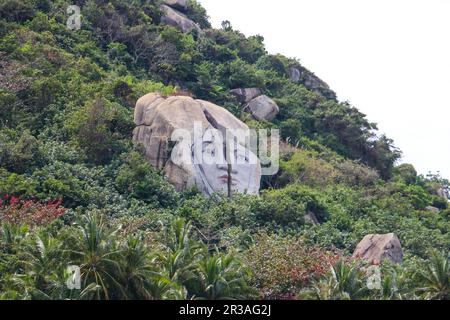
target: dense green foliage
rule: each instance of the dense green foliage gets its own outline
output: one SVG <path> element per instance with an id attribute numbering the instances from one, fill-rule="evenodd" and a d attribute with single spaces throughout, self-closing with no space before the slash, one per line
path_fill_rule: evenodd
<path id="1" fill-rule="evenodd" d="M 297 60 L 267 53 L 261 36 L 246 37 L 224 21 L 222 29 L 211 29 L 204 9 L 196 1 L 190 0 L 187 15 L 205 29 L 203 34 L 181 32 L 161 23 L 160 1 L 132 0 L 88 1 L 0 0 L 0 299 L 185 299 L 266 298 L 377 299 L 410 298 L 449 299 L 450 210 L 446 200 L 438 196 L 438 190 L 449 182 L 436 175 L 418 176 L 412 165 L 394 166 L 401 155 L 391 139 L 377 133 L 376 126 L 354 107 L 339 101 L 327 86 L 310 87 L 307 81 L 291 82 L 288 68 L 295 67 L 312 76 Z M 253 127 L 280 127 L 282 136 L 280 173 L 263 179 L 261 196 L 234 195 L 232 199 L 216 197 L 207 200 L 192 189 L 179 194 L 145 159 L 138 147 L 132 144 L 133 108 L 137 98 L 148 92 L 174 93 L 178 90 L 188 91 L 194 96 L 220 104 Z M 365 234 L 390 232 L 398 234 L 405 254 L 403 266 L 382 265 L 383 287 L 379 290 L 366 290 L 364 268 L 346 258 Z M 229 89 L 257 86 L 277 102 L 281 111 L 272 123 L 250 121 Z M 75 3 L 82 8 L 82 30 L 68 30 L 66 7 Z M 72 264 L 81 266 L 82 286 L 80 290 L 69 290 L 66 285 L 67 266 Z M 320 224 L 313 224 L 304 216 L 313 212 Z"/>

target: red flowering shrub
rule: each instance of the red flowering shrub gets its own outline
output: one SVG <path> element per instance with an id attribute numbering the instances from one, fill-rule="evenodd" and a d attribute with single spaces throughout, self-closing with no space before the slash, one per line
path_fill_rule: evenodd
<path id="1" fill-rule="evenodd" d="M 63 215 L 67 209 L 61 207 L 61 200 L 56 200 L 43 203 L 33 200 L 22 200 L 17 197 L 7 195 L 0 200 L 0 222 L 5 221 L 17 225 L 27 225 L 31 227 L 42 226 L 46 225 Z"/>
<path id="2" fill-rule="evenodd" d="M 340 254 L 333 252 L 327 252 L 318 247 L 305 245 L 301 240 L 276 236 L 269 236 L 264 234 L 257 237 L 257 241 L 245 254 L 245 264 L 250 267 L 253 272 L 252 279 L 252 285 L 258 288 L 260 297 L 264 299 L 293 299 L 300 290 L 311 283 L 311 281 L 320 277 L 327 273 L 330 269 L 340 258 Z"/>

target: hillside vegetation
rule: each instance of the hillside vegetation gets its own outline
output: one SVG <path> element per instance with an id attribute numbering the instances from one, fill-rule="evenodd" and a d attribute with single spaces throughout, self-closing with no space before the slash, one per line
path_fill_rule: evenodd
<path id="1" fill-rule="evenodd" d="M 402 155 L 391 139 L 378 133 L 376 126 L 352 105 L 337 100 L 334 92 L 296 59 L 266 53 L 262 36 L 246 37 L 225 21 L 222 29 L 212 29 L 205 11 L 196 1 L 189 1 L 187 15 L 204 30 L 185 33 L 161 23 L 160 1 L 136 0 L 0 0 L 0 299 L 122 299 L 249 298 L 378 299 L 446 299 L 450 297 L 449 277 L 450 213 L 447 201 L 438 195 L 438 190 L 449 183 L 438 175 L 420 176 L 410 164 L 395 165 Z M 205 198 L 194 189 L 179 193 L 145 159 L 139 147 L 132 144 L 133 109 L 138 97 L 155 90 L 166 96 L 181 91 L 222 106 L 254 128 L 280 128 L 282 137 L 280 170 L 277 175 L 263 178 L 261 196 L 235 195 L 231 198 Z M 359 241 L 368 233 L 391 233 L 398 235 L 405 255 L 403 265 L 382 264 L 382 289 L 367 290 L 362 265 L 349 258 Z M 230 89 L 257 87 L 279 104 L 280 112 L 273 122 L 250 120 Z M 81 6 L 82 30 L 71 30 L 66 27 L 67 7 L 73 4 Z M 71 290 L 66 285 L 68 264 L 81 267 L 81 288 Z M 290 79 L 289 71 L 294 66 L 306 76 L 295 83 Z M 314 224 L 304 217 L 312 211 L 320 223 Z"/>

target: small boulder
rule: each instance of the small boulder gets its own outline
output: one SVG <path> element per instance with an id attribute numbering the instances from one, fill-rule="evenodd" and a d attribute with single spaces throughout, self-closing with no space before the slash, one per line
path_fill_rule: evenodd
<path id="1" fill-rule="evenodd" d="M 425 209 L 426 210 L 433 213 L 438 213 L 440 212 L 439 208 L 437 208 L 433 206 L 429 206 L 425 207 Z"/>
<path id="2" fill-rule="evenodd" d="M 238 98 L 240 102 L 244 104 L 249 102 L 253 99 L 261 95 L 262 95 L 262 93 L 261 89 L 257 88 L 239 88 L 229 91 Z"/>
<path id="3" fill-rule="evenodd" d="M 386 234 L 371 234 L 367 235 L 360 241 L 355 250 L 352 257 L 362 259 L 367 261 L 371 264 L 376 265 L 380 264 L 383 260 L 387 259 L 395 263 L 402 263 L 403 257 L 403 253 L 400 242 L 397 236 L 393 233 Z"/>
<path id="4" fill-rule="evenodd" d="M 320 224 L 319 223 L 319 222 L 315 214 L 313 213 L 315 212 L 309 211 L 304 217 L 305 221 L 307 221 L 314 225 Z"/>
<path id="5" fill-rule="evenodd" d="M 187 17 L 187 16 L 180 12 L 166 5 L 162 5 L 161 8 L 164 14 L 161 19 L 161 23 L 168 25 L 173 26 L 179 29 L 184 33 L 187 33 L 193 30 L 198 30 L 196 31 L 201 32 L 201 28 L 194 22 Z"/>
<path id="6" fill-rule="evenodd" d="M 275 118 L 279 111 L 279 107 L 272 99 L 265 95 L 261 95 L 248 102 L 244 109 L 250 112 L 256 120 L 265 120 L 270 121 Z"/>
<path id="7" fill-rule="evenodd" d="M 169 6 L 175 9 L 182 11 L 186 11 L 187 9 L 187 0 L 164 0 L 164 3 Z"/>
<path id="8" fill-rule="evenodd" d="M 300 82 L 300 79 L 301 75 L 300 70 L 294 67 L 290 67 L 288 70 L 290 80 L 296 83 Z"/>

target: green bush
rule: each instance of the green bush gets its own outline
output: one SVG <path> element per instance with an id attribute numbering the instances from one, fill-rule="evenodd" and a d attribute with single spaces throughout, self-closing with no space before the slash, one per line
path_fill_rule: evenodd
<path id="1" fill-rule="evenodd" d="M 178 202 L 178 196 L 175 191 L 174 187 L 166 182 L 162 176 L 149 164 L 147 160 L 136 151 L 121 155 L 121 161 L 123 164 L 118 168 L 115 180 L 119 191 L 131 198 L 139 199 L 140 200 L 163 207 L 174 207 Z"/>
<path id="2" fill-rule="evenodd" d="M 19 173 L 23 173 L 31 170 L 42 163 L 43 156 L 41 150 L 41 144 L 27 129 L 21 133 L 20 137 L 17 137 L 15 133 L 11 131 L 12 134 L 4 134 L 0 133 L 0 163 L 2 167 L 11 171 Z"/>
<path id="3" fill-rule="evenodd" d="M 264 223 L 270 223 L 274 222 L 280 226 L 298 226 L 304 224 L 304 216 L 310 212 L 315 214 L 319 221 L 323 222 L 328 218 L 329 214 L 323 198 L 318 192 L 305 186 L 293 184 L 281 189 L 276 189 L 264 191 L 261 201 L 256 202 L 254 210 L 258 219 Z"/>
<path id="4" fill-rule="evenodd" d="M 131 135 L 132 127 L 131 115 L 129 111 L 118 105 L 110 102 L 104 99 L 98 99 L 87 103 L 81 108 L 71 113 L 66 123 L 66 128 L 72 136 L 75 143 L 85 150 L 87 157 L 97 164 L 101 164 L 108 161 L 116 154 L 124 150 L 124 143 L 120 140 Z"/>
<path id="5" fill-rule="evenodd" d="M 396 166 L 393 170 L 393 178 L 394 180 L 399 179 L 402 181 L 407 184 L 414 184 L 417 180 L 417 172 L 413 166 L 414 165 L 408 164 L 402 164 L 398 166 Z"/>

